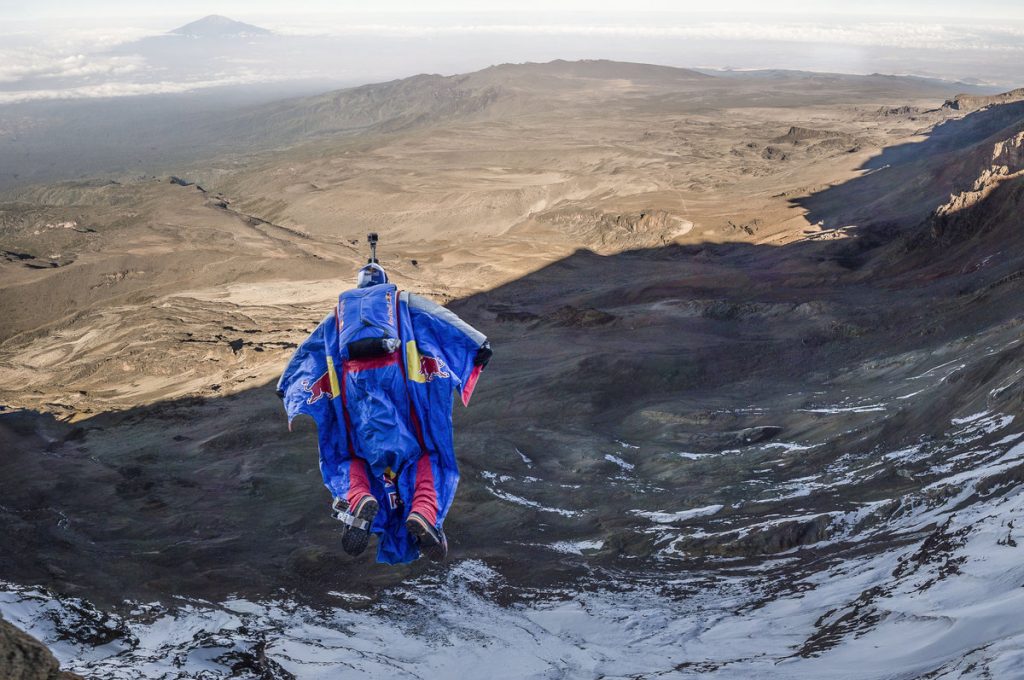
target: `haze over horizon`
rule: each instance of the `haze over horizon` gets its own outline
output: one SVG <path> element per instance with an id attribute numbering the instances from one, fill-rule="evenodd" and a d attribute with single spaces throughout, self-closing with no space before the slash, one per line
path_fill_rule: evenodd
<path id="1" fill-rule="evenodd" d="M 316 0 L 293 3 L 286 13 L 273 3 L 142 3 L 104 2 L 90 6 L 90 18 L 76 18 L 79 6 L 60 0 L 52 0 L 27 6 L 0 8 L 0 104 L 47 99 L 87 98 L 182 92 L 221 86 L 249 86 L 290 81 L 317 81 L 323 89 L 395 79 L 425 72 L 452 75 L 506 62 L 607 59 L 709 69 L 785 69 L 858 74 L 878 73 L 922 76 L 984 84 L 1010 89 L 1021 85 L 1018 65 L 1024 52 L 1024 7 L 996 0 L 972 5 L 969 13 L 958 2 L 926 3 L 909 0 L 892 3 L 859 3 L 855 11 L 839 3 L 776 2 L 768 6 L 747 2 L 720 2 L 716 12 L 697 11 L 697 3 L 647 2 L 637 8 L 616 2 L 599 11 L 582 11 L 583 3 L 560 3 L 539 14 L 530 2 L 513 12 L 501 3 L 481 12 L 466 3 L 449 2 L 427 12 L 406 2 L 387 2 L 376 11 L 345 11 Z M 194 46 L 187 65 L 161 63 L 157 37 L 212 13 L 274 31 L 260 42 Z"/>

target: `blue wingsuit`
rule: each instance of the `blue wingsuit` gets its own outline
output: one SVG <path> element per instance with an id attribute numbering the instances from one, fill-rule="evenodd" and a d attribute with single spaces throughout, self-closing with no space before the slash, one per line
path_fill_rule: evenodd
<path id="1" fill-rule="evenodd" d="M 340 295 L 337 306 L 297 349 L 277 384 L 290 422 L 299 414 L 308 414 L 317 423 L 320 463 L 324 483 L 335 498 L 346 498 L 350 484 L 350 466 L 354 456 L 365 460 L 370 470 L 370 490 L 381 506 L 370 530 L 379 536 L 377 561 L 392 564 L 413 561 L 419 556 L 418 544 L 405 528 L 410 503 L 397 503 L 390 492 L 396 490 L 399 498 L 411 500 L 416 482 L 416 463 L 425 451 L 429 457 L 437 503 L 437 529 L 441 526 L 454 497 L 459 478 L 453 443 L 452 408 L 456 390 L 467 406 L 482 367 L 474 365 L 475 356 L 487 338 L 445 308 L 421 296 L 400 291 L 392 283 L 348 290 Z M 378 359 L 356 359 L 349 356 L 349 343 L 368 338 L 397 339 L 398 350 Z"/>

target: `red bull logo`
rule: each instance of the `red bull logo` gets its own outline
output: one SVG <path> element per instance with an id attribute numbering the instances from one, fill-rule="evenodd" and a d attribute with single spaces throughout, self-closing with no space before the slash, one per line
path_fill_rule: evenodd
<path id="1" fill-rule="evenodd" d="M 311 395 L 307 400 L 307 404 L 311 405 L 326 395 L 329 399 L 337 396 L 333 393 L 330 372 L 326 371 L 317 380 L 311 383 L 307 380 L 302 381 L 301 385 L 303 390 L 311 393 Z"/>
<path id="2" fill-rule="evenodd" d="M 445 362 L 440 358 L 422 355 L 420 357 L 420 368 L 419 372 L 426 382 L 430 382 L 435 378 L 450 378 L 450 373 L 445 370 L 446 366 Z"/>

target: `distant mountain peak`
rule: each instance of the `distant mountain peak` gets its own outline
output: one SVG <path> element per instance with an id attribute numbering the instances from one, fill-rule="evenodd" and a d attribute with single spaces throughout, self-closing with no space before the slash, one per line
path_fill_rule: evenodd
<path id="1" fill-rule="evenodd" d="M 241 22 L 219 15 L 210 15 L 170 31 L 171 34 L 200 38 L 217 38 L 262 35 L 270 35 L 271 31 L 257 26 Z"/>

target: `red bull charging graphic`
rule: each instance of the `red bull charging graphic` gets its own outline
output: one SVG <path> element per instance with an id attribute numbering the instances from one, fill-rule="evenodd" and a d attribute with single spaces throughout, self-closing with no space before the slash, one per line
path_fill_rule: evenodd
<path id="1" fill-rule="evenodd" d="M 311 383 L 306 380 L 302 381 L 301 386 L 303 390 L 311 393 L 310 397 L 307 399 L 306 403 L 312 405 L 326 395 L 329 399 L 335 396 L 332 389 L 329 371 L 325 371 L 318 379 Z"/>
<path id="2" fill-rule="evenodd" d="M 421 376 L 428 382 L 432 381 L 435 378 L 449 378 L 450 374 L 446 369 L 445 362 L 439 358 L 425 355 L 421 355 L 419 371 Z"/>

